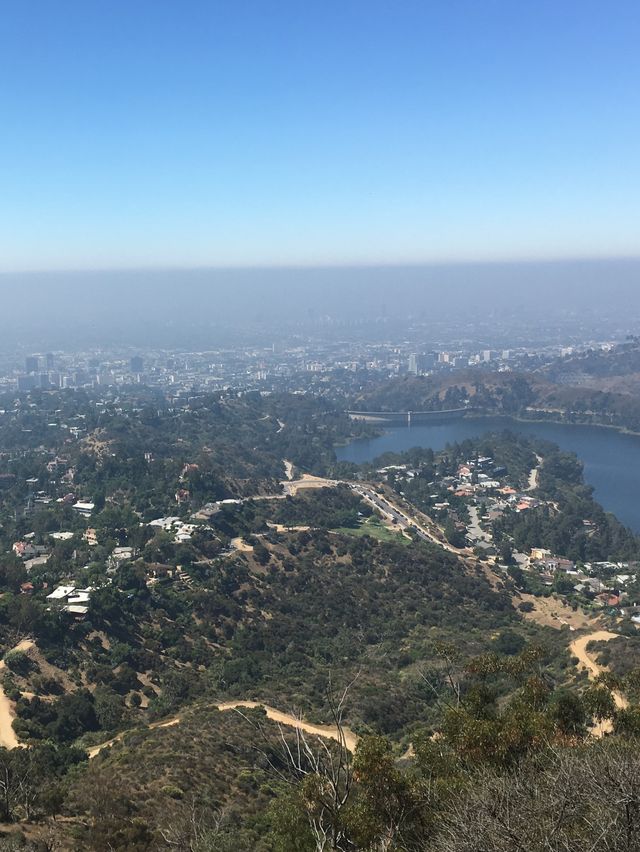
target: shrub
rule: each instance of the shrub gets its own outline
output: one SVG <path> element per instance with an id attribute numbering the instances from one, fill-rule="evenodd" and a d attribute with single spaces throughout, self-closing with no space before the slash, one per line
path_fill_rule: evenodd
<path id="1" fill-rule="evenodd" d="M 5 663 L 10 670 L 18 675 L 25 676 L 31 671 L 34 666 L 33 662 L 24 651 L 15 650 L 8 653 L 4 659 Z"/>
<path id="2" fill-rule="evenodd" d="M 167 796 L 173 799 L 181 799 L 185 796 L 183 790 L 178 787 L 174 785 L 169 784 L 162 787 L 160 791 L 163 795 Z"/>

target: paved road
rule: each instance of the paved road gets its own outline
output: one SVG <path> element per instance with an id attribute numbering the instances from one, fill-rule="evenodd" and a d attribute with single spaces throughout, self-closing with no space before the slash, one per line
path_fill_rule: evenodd
<path id="1" fill-rule="evenodd" d="M 493 544 L 492 536 L 482 530 L 480 523 L 479 515 L 477 506 L 471 505 L 469 508 L 469 513 L 471 521 L 467 528 L 469 534 L 474 541 L 474 544 L 477 544 L 482 547 L 491 547 Z"/>
<path id="2" fill-rule="evenodd" d="M 234 502 L 242 503 L 254 500 L 276 500 L 295 495 L 302 490 L 318 488 L 330 488 L 345 485 L 349 487 L 384 516 L 391 520 L 401 529 L 413 532 L 420 539 L 431 542 L 460 557 L 475 557 L 470 548 L 457 548 L 447 542 L 442 531 L 434 522 L 422 515 L 422 520 L 416 512 L 404 506 L 397 500 L 382 494 L 371 486 L 362 483 L 345 480 L 336 480 L 304 474 L 299 479 L 282 481 L 283 493 L 266 495 L 259 495 L 240 499 Z M 285 462 L 287 474 L 290 475 L 289 463 Z"/>
<path id="3" fill-rule="evenodd" d="M 367 502 L 388 518 L 393 521 L 402 529 L 414 532 L 420 539 L 434 543 L 459 557 L 468 557 L 473 555 L 468 548 L 457 548 L 447 542 L 442 532 L 435 523 L 426 520 L 422 521 L 418 518 L 417 514 L 411 513 L 397 502 L 368 486 L 358 483 L 346 482 L 349 486 Z"/>

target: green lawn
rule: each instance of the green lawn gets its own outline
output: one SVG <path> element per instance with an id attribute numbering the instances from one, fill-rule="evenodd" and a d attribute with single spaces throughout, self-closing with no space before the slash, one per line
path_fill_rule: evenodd
<path id="1" fill-rule="evenodd" d="M 393 542 L 406 545 L 410 544 L 410 540 L 405 537 L 400 530 L 395 531 L 383 525 L 377 516 L 373 516 L 363 519 L 357 527 L 342 527 L 334 530 L 334 532 L 357 537 L 370 536 L 384 542 Z"/>

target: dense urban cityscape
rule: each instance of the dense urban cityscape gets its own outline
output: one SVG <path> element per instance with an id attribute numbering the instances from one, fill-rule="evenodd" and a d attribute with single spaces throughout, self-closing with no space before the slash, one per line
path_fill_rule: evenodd
<path id="1" fill-rule="evenodd" d="M 526 372 L 544 367 L 559 359 L 593 350 L 607 352 L 614 347 L 615 341 L 590 341 L 577 345 L 550 344 L 509 349 L 417 351 L 415 344 L 407 341 L 394 343 L 330 342 L 309 341 L 290 346 L 224 348 L 197 352 L 164 350 L 138 351 L 132 348 L 122 351 L 55 352 L 28 354 L 21 365 L 6 356 L 2 360 L 4 374 L 0 376 L 0 389 L 22 391 L 126 386 L 135 383 L 157 388 L 177 398 L 193 391 L 237 389 L 267 391 L 321 391 L 323 385 L 331 383 L 332 389 L 350 390 L 359 380 L 379 380 L 406 375 L 428 376 L 469 368 L 497 371 Z"/>

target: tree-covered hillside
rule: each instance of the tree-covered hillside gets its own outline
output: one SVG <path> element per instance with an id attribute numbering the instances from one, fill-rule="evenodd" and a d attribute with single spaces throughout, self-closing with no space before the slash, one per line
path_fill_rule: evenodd
<path id="1" fill-rule="evenodd" d="M 499 798 L 511 779 L 523 800 L 535 784 L 566 848 L 583 848 L 598 810 L 596 789 L 607 802 L 612 788 L 591 786 L 580 817 L 569 821 L 550 800 L 569 770 L 586 779 L 597 753 L 614 768 L 630 771 L 637 724 L 635 665 L 620 666 L 618 645 L 611 646 L 614 673 L 593 687 L 569 654 L 569 634 L 523 617 L 512 576 L 464 542 L 465 525 L 490 495 L 506 507 L 495 533 L 512 542 L 536 516 L 545 540 L 544 506 L 555 505 L 549 537 L 567 532 L 569 545 L 618 554 L 637 544 L 614 520 L 598 514 L 574 458 L 505 433 L 446 447 L 441 453 L 417 449 L 360 467 L 335 464 L 334 444 L 365 430 L 327 402 L 307 397 L 225 393 L 171 401 L 142 388 L 116 394 L 52 393 L 4 400 L 0 423 L 0 634 L 4 712 L 0 721 L 0 815 L 11 831 L 44 848 L 66 850 L 193 850 L 197 852 L 361 852 L 465 849 L 476 816 L 493 794 L 499 801 L 480 833 L 486 848 L 507 849 Z M 612 746 L 592 747 L 589 726 L 603 718 L 616 739 Z M 539 818 L 535 833 L 524 834 L 530 847 L 551 842 L 549 822 Z M 612 838 L 635 837 L 636 826 L 616 810 Z M 529 513 L 512 522 L 508 506 L 533 492 Z M 405 521 L 381 510 L 381 494 L 414 516 Z M 262 704 L 285 723 L 279 728 L 246 702 Z M 596 530 L 573 527 L 587 510 Z M 328 725 L 328 739 L 318 740 L 309 726 Z M 294 725 L 303 716 L 305 738 Z M 467 503 L 477 488 L 479 505 Z"/>

